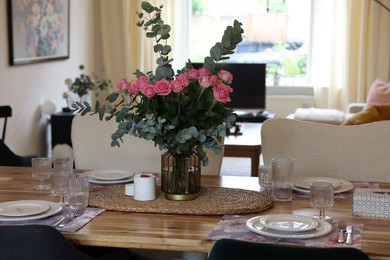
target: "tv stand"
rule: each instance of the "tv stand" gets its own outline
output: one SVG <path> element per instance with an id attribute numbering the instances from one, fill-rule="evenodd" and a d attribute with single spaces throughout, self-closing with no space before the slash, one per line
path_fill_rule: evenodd
<path id="1" fill-rule="evenodd" d="M 237 118 L 236 122 L 254 122 L 261 123 L 268 119 L 276 117 L 274 113 L 270 113 L 262 110 L 257 112 L 249 111 L 238 110 L 234 112 L 237 114 Z"/>

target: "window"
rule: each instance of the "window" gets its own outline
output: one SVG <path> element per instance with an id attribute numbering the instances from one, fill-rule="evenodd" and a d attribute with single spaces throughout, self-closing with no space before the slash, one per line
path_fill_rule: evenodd
<path id="1" fill-rule="evenodd" d="M 310 20 L 311 0 L 243 0 L 239 1 L 235 0 L 192 0 L 192 9 L 191 30 L 190 34 L 191 40 L 191 52 L 190 57 L 192 62 L 203 62 L 203 58 L 208 55 L 211 47 L 220 39 L 227 25 L 231 25 L 235 19 L 241 22 L 244 30 L 243 41 L 238 45 L 234 55 L 233 54 L 227 62 L 248 63 L 267 63 L 267 85 L 298 86 L 309 85 L 309 59 L 310 51 L 309 47 L 310 33 Z M 287 42 L 256 41 L 256 39 L 249 39 L 248 34 L 249 30 L 255 30 L 256 26 L 251 27 L 248 18 L 251 15 L 258 15 L 267 13 L 267 1 L 268 3 L 269 13 L 287 14 Z M 279 79 L 279 83 L 274 81 L 276 74 Z"/>

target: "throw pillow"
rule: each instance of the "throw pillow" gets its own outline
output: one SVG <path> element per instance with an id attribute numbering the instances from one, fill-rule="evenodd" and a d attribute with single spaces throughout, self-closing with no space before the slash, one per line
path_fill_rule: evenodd
<path id="1" fill-rule="evenodd" d="M 386 105 L 375 106 L 375 105 L 357 113 L 345 121 L 342 125 L 356 125 L 368 123 L 377 121 L 390 120 L 390 104 L 386 104 Z"/>
<path id="2" fill-rule="evenodd" d="M 376 79 L 372 84 L 369 90 L 368 96 L 367 97 L 366 108 L 368 108 L 375 105 L 379 105 L 390 104 L 390 84 L 387 84 L 379 79 Z"/>

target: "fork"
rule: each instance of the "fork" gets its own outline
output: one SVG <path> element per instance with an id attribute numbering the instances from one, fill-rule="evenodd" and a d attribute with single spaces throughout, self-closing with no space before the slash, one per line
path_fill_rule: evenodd
<path id="1" fill-rule="evenodd" d="M 83 215 L 85 209 L 86 208 L 82 207 L 80 208 L 79 208 L 75 211 L 70 214 L 72 215 L 68 217 L 68 218 L 58 225 L 59 228 L 63 228 L 64 227 L 71 221 L 75 218 L 80 216 Z"/>
<path id="2" fill-rule="evenodd" d="M 338 239 L 338 243 L 343 243 L 345 242 L 344 237 L 344 233 L 346 230 L 346 221 L 344 220 L 339 220 L 338 225 L 338 230 L 339 234 Z"/>

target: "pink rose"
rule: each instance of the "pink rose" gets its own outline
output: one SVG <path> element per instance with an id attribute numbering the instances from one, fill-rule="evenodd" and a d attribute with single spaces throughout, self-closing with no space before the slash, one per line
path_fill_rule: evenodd
<path id="1" fill-rule="evenodd" d="M 172 90 L 176 93 L 181 92 L 185 87 L 189 85 L 189 76 L 186 74 L 181 74 L 176 76 L 176 79 L 171 82 Z"/>
<path id="2" fill-rule="evenodd" d="M 172 87 L 170 82 L 164 79 L 159 81 L 154 85 L 154 90 L 156 94 L 163 96 L 166 96 L 170 94 L 172 90 Z"/>
<path id="3" fill-rule="evenodd" d="M 124 78 L 122 79 L 118 82 L 116 86 L 117 86 L 118 92 L 120 93 L 127 89 L 130 85 L 132 83 L 128 81 L 128 80 Z"/>
<path id="4" fill-rule="evenodd" d="M 199 77 L 199 73 L 197 69 L 192 68 L 188 70 L 187 75 L 188 75 L 190 79 L 198 79 Z"/>
<path id="5" fill-rule="evenodd" d="M 218 86 L 221 82 L 217 76 L 215 75 L 211 75 L 210 78 L 213 88 L 214 87 Z"/>
<path id="6" fill-rule="evenodd" d="M 229 95 L 233 90 L 231 87 L 222 83 L 221 82 L 218 86 L 213 88 L 213 91 L 215 99 L 220 102 L 225 103 L 230 102 L 231 100 L 229 96 Z"/>
<path id="7" fill-rule="evenodd" d="M 156 92 L 154 90 L 154 86 L 150 84 L 147 84 L 142 88 L 141 93 L 143 94 L 147 97 L 150 98 L 154 96 L 155 96 Z"/>
<path id="8" fill-rule="evenodd" d="M 199 78 L 203 76 L 210 76 L 211 74 L 211 73 L 208 69 L 204 68 L 201 68 L 198 70 L 199 74 Z"/>
<path id="9" fill-rule="evenodd" d="M 229 72 L 225 70 L 221 70 L 218 72 L 218 76 L 220 80 L 221 79 L 225 84 L 231 84 L 233 79 L 233 75 Z"/>
<path id="10" fill-rule="evenodd" d="M 128 89 L 130 95 L 134 95 L 138 94 L 139 90 L 140 92 L 139 83 L 137 81 L 135 82 L 133 82 Z"/>
<path id="11" fill-rule="evenodd" d="M 210 85 L 211 87 L 213 83 L 212 78 L 211 76 L 203 76 L 201 77 L 200 77 L 198 81 L 201 87 L 206 88 L 210 87 Z"/>
<path id="12" fill-rule="evenodd" d="M 146 76 L 143 76 L 139 77 L 136 81 L 140 90 L 142 90 L 144 86 L 148 84 L 149 82 L 149 78 Z"/>

